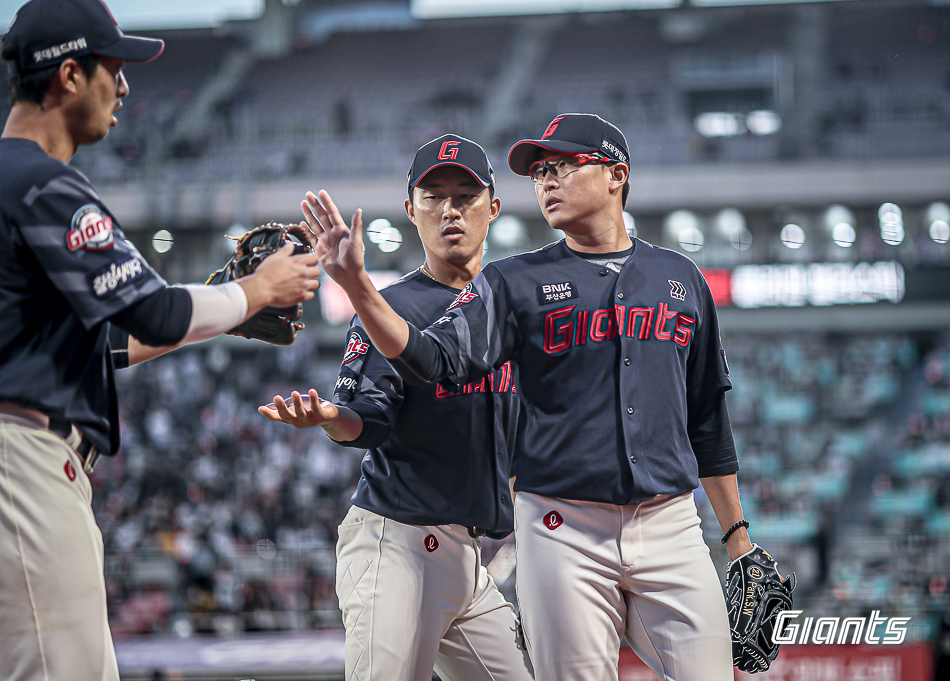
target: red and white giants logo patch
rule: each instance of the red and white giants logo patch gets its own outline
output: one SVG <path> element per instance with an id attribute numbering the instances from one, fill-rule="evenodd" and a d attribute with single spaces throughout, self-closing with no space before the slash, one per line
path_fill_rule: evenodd
<path id="1" fill-rule="evenodd" d="M 114 247 L 113 224 L 111 217 L 103 215 L 100 206 L 89 204 L 79 209 L 74 215 L 71 222 L 71 228 L 66 238 L 69 251 L 73 252 L 81 248 L 87 251 L 99 252 L 108 250 Z"/>
<path id="2" fill-rule="evenodd" d="M 354 330 L 349 337 L 342 365 L 346 365 L 359 357 L 365 355 L 368 351 L 370 346 L 366 339 L 365 339 L 358 330 Z"/>
<path id="3" fill-rule="evenodd" d="M 556 511 L 552 510 L 545 514 L 543 521 L 546 527 L 551 530 L 555 530 L 563 524 L 563 517 Z"/>
<path id="4" fill-rule="evenodd" d="M 439 543 L 437 539 L 434 534 L 430 534 L 425 537 L 424 541 L 424 545 L 426 549 L 429 553 L 436 551 L 439 547 Z"/>
<path id="5" fill-rule="evenodd" d="M 447 312 L 471 301 L 478 297 L 478 294 L 474 292 L 472 283 L 468 283 L 446 310 Z"/>

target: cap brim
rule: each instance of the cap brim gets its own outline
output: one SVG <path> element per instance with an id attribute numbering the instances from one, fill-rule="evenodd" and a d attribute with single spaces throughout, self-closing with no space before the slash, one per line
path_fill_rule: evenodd
<path id="1" fill-rule="evenodd" d="M 527 176 L 531 166 L 539 149 L 560 153 L 589 153 L 597 150 L 597 148 L 570 142 L 549 139 L 547 140 L 522 140 L 513 145 L 508 155 L 508 164 L 512 171 L 519 175 Z"/>
<path id="2" fill-rule="evenodd" d="M 462 168 L 468 172 L 484 187 L 489 187 L 491 182 L 482 177 L 472 169 L 462 163 L 447 161 L 446 162 L 438 163 L 430 167 L 409 185 L 415 187 L 434 169 L 445 166 L 454 166 Z"/>
<path id="3" fill-rule="evenodd" d="M 123 35 L 119 40 L 104 48 L 95 51 L 99 55 L 131 62 L 146 62 L 154 60 L 164 51 L 165 44 L 163 40 L 135 36 Z"/>

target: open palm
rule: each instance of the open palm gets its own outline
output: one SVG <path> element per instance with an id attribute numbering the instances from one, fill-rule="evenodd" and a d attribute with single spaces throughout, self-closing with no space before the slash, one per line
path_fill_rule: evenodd
<path id="1" fill-rule="evenodd" d="M 305 220 L 316 237 L 315 252 L 323 269 L 331 278 L 342 286 L 364 271 L 362 210 L 357 210 L 348 226 L 327 192 L 321 189 L 318 196 L 309 191 L 301 205 Z"/>

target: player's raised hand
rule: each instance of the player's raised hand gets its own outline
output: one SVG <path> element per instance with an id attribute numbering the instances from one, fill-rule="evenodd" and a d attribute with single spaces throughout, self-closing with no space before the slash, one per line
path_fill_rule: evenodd
<path id="1" fill-rule="evenodd" d="M 348 226 L 327 192 L 321 189 L 318 196 L 309 191 L 301 206 L 306 221 L 310 229 L 316 236 L 317 241 L 315 251 L 325 272 L 345 289 L 347 283 L 354 281 L 364 272 L 362 209 L 357 210 Z"/>
<path id="2" fill-rule="evenodd" d="M 339 416 L 339 409 L 330 402 L 320 399 L 315 389 L 310 389 L 308 395 L 302 395 L 296 391 L 292 391 L 290 403 L 280 396 L 275 396 L 274 402 L 259 407 L 257 411 L 270 420 L 286 423 L 297 428 L 308 428 L 328 425 L 334 422 Z"/>

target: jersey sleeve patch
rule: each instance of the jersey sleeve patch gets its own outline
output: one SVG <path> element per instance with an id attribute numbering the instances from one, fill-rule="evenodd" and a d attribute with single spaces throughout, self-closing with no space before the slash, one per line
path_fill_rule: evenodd
<path id="1" fill-rule="evenodd" d="M 358 358 L 366 355 L 370 347 L 368 338 L 364 337 L 364 332 L 355 328 L 351 333 L 348 340 L 342 364 L 344 366 L 352 362 Z"/>
<path id="2" fill-rule="evenodd" d="M 538 303 L 544 305 L 554 303 L 578 297 L 575 284 L 572 282 L 561 282 L 563 283 L 541 284 L 537 289 Z"/>
<path id="3" fill-rule="evenodd" d="M 66 239 L 67 246 L 70 252 L 74 252 L 80 249 L 93 252 L 101 252 L 114 248 L 114 229 L 111 217 L 104 215 L 101 208 L 94 204 L 87 204 L 77 210 L 72 217 L 70 230 L 67 232 Z"/>
<path id="4" fill-rule="evenodd" d="M 146 264 L 137 253 L 125 255 L 103 267 L 91 272 L 87 276 L 94 295 L 98 298 L 102 298 L 132 284 L 145 276 L 148 270 Z"/>
<path id="5" fill-rule="evenodd" d="M 461 306 L 462 305 L 470 302 L 478 297 L 478 295 L 475 291 L 472 283 L 468 283 L 446 310 L 447 312 Z"/>

